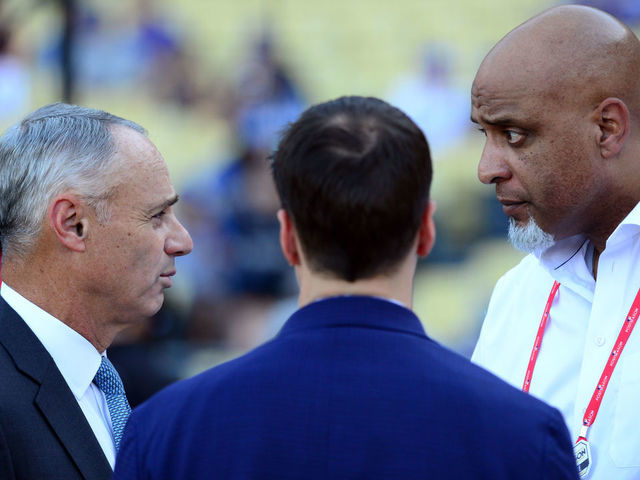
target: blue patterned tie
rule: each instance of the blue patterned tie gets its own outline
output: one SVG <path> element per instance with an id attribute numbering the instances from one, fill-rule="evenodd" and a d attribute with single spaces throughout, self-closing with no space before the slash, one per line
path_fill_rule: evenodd
<path id="1" fill-rule="evenodd" d="M 118 451 L 123 431 L 129 416 L 131 409 L 127 400 L 122 382 L 117 372 L 110 361 L 103 355 L 101 364 L 94 378 L 94 383 L 104 392 L 111 419 L 114 440 L 116 452 Z"/>

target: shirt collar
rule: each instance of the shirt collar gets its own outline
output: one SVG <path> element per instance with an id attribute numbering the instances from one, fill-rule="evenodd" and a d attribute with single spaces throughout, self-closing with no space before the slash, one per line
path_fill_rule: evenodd
<path id="1" fill-rule="evenodd" d="M 358 295 L 350 294 L 346 294 L 342 295 L 332 295 L 324 297 L 320 297 L 314 300 L 310 303 L 321 301 L 333 298 L 340 298 L 359 297 L 364 296 L 360 294 Z M 372 295 L 368 297 L 392 303 L 402 307 L 407 308 L 402 302 L 393 298 Z"/>
<path id="2" fill-rule="evenodd" d="M 0 289 L 0 295 L 16 312 L 25 322 L 40 341 L 51 356 L 63 377 L 77 400 L 82 397 L 92 382 L 101 362 L 101 355 L 90 342 L 77 332 L 65 324 L 25 298 L 8 285 L 3 282 Z"/>
<path id="3" fill-rule="evenodd" d="M 542 264 L 550 270 L 555 270 L 561 267 L 577 255 L 584 254 L 584 250 L 586 246 L 587 239 L 585 235 L 579 234 L 556 242 L 551 246 L 546 249 L 538 251 L 534 251 L 534 255 L 540 260 Z M 606 244 L 607 248 L 615 245 L 626 240 L 631 236 L 637 234 L 640 230 L 640 203 L 638 203 L 616 228 L 607 240 Z"/>
<path id="4" fill-rule="evenodd" d="M 534 252 L 539 259 L 541 264 L 550 274 L 553 278 L 563 285 L 573 290 L 589 301 L 593 301 L 593 295 L 595 288 L 595 281 L 593 277 L 592 271 L 589 270 L 588 263 L 585 259 L 585 255 L 588 250 L 589 242 L 585 235 L 577 235 L 555 242 L 552 246 L 541 252 Z"/>
<path id="5" fill-rule="evenodd" d="M 565 265 L 575 256 L 580 256 L 580 253 L 585 246 L 587 239 L 585 235 L 580 234 L 554 242 L 551 246 L 543 250 L 534 251 L 534 254 L 547 269 L 551 270 L 555 270 Z"/>
<path id="6" fill-rule="evenodd" d="M 595 283 L 592 272 L 589 268 L 585 256 L 589 251 L 589 243 L 586 235 L 580 234 L 557 241 L 549 248 L 539 251 L 535 251 L 534 255 L 538 258 L 542 266 L 560 283 L 568 286 L 588 300 L 592 302 Z M 620 245 L 626 244 L 629 239 L 640 232 L 640 203 L 638 203 L 616 228 L 607 240 L 603 256 Z"/>
<path id="7" fill-rule="evenodd" d="M 640 203 L 638 203 L 616 228 L 607 241 L 607 248 L 614 247 L 618 244 L 627 240 L 632 236 L 640 232 Z"/>

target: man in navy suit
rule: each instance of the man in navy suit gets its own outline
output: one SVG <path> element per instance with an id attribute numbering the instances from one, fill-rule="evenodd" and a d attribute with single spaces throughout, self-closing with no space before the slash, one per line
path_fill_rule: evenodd
<path id="1" fill-rule="evenodd" d="M 2 283 L 0 289 L 0 480 L 110 480 L 115 457 L 129 408 L 120 379 L 107 358 L 106 349 L 120 330 L 155 314 L 162 305 L 164 289 L 171 285 L 175 257 L 191 251 L 191 238 L 174 216 L 171 205 L 177 200 L 165 162 L 139 125 L 102 111 L 65 104 L 51 104 L 32 113 L 0 137 L 0 228 L 2 244 Z"/>
<path id="2" fill-rule="evenodd" d="M 412 283 L 418 257 L 427 255 L 434 243 L 433 204 L 428 200 L 432 173 L 428 144 L 423 134 L 404 113 L 375 98 L 345 97 L 309 108 L 286 132 L 271 162 L 282 206 L 278 214 L 281 227 L 280 242 L 286 259 L 294 268 L 300 285 L 299 308 L 274 339 L 242 357 L 167 388 L 131 414 L 115 469 L 115 479 L 412 479 L 574 479 L 578 476 L 568 433 L 559 412 L 508 385 L 431 340 L 412 311 Z"/>

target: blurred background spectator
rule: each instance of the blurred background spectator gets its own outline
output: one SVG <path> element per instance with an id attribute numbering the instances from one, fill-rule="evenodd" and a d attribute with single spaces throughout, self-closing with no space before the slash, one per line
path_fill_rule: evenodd
<path id="1" fill-rule="evenodd" d="M 432 196 L 437 203 L 438 242 L 429 260 L 421 265 L 415 284 L 415 306 L 430 336 L 468 356 L 473 347 L 495 279 L 523 256 L 505 242 L 506 223 L 490 188 L 479 184 L 475 173 L 484 138 L 469 126 L 469 88 L 478 64 L 491 46 L 511 28 L 555 2 L 543 0 L 428 1 L 334 0 L 307 2 L 296 0 L 185 0 L 178 2 L 167 0 L 0 0 L 0 126 L 2 130 L 38 105 L 61 100 L 102 108 L 144 124 L 166 159 L 180 197 L 179 210 L 195 241 L 193 254 L 177 260 L 178 275 L 165 305 L 154 321 L 125 333 L 108 353 L 120 371 L 134 406 L 162 386 L 224 361 L 271 337 L 294 308 L 295 281 L 279 250 L 276 199 L 266 158 L 277 141 L 279 131 L 309 104 L 346 94 L 377 95 L 404 109 L 424 128 L 433 150 L 435 174 Z M 588 2 L 610 11 L 635 26 L 638 22 L 638 1 Z"/>
<path id="2" fill-rule="evenodd" d="M 306 106 L 301 91 L 274 51 L 273 39 L 267 34 L 260 37 L 252 48 L 247 61 L 241 67 L 228 113 L 235 142 L 230 161 L 212 162 L 212 166 L 196 173 L 195 178 L 185 181 L 180 204 L 184 223 L 199 248 L 183 265 L 184 278 L 190 279 L 191 308 L 188 314 L 188 337 L 195 341 L 213 341 L 244 349 L 252 347 L 268 338 L 270 312 L 281 300 L 296 293 L 295 279 L 280 250 L 276 213 L 279 205 L 267 158 L 276 145 L 280 130 L 300 114 Z"/>
<path id="3" fill-rule="evenodd" d="M 398 80 L 388 95 L 390 102 L 400 108 L 411 117 L 422 130 L 427 133 L 432 154 L 437 162 L 447 149 L 452 147 L 464 137 L 470 127 L 469 116 L 469 95 L 468 88 L 453 77 L 453 71 L 457 56 L 449 43 L 434 43 L 425 46 L 417 61 L 417 70 L 413 73 L 398 76 Z"/>
<path id="4" fill-rule="evenodd" d="M 9 123 L 16 120 L 30 107 L 31 85 L 28 66 L 15 42 L 11 25 L 0 20 L 0 122 Z"/>

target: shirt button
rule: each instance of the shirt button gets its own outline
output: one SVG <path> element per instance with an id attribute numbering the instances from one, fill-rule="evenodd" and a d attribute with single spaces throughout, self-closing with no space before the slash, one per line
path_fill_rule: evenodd
<path id="1" fill-rule="evenodd" d="M 605 343 L 605 337 L 601 336 L 596 336 L 594 340 L 595 344 L 600 347 L 601 345 L 602 347 Z"/>

